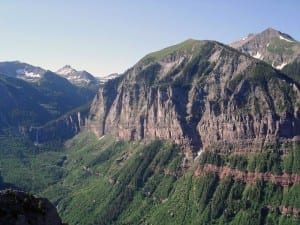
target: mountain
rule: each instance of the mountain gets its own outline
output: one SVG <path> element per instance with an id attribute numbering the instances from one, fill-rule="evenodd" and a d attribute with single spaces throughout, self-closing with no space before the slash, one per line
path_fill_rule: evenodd
<path id="1" fill-rule="evenodd" d="M 300 177 L 300 146 L 299 142 L 300 130 L 300 93 L 299 84 L 285 74 L 266 63 L 223 44 L 213 41 L 205 41 L 187 40 L 187 41 L 147 55 L 120 77 L 108 81 L 100 88 L 91 105 L 89 117 L 85 125 L 85 130 L 66 143 L 67 162 L 63 165 L 68 171 L 63 181 L 44 191 L 46 195 L 53 195 L 53 190 L 64 190 L 58 206 L 63 219 L 72 224 L 200 224 L 253 225 L 268 224 L 295 225 L 299 223 L 300 207 L 299 189 Z"/>
<path id="2" fill-rule="evenodd" d="M 52 72 L 28 64 L 15 61 L 16 62 L 4 62 L 0 63 L 0 74 L 1 98 L 0 103 L 1 111 L 0 115 L 1 131 L 8 130 L 15 130 L 24 134 L 32 127 L 40 126 L 52 120 L 56 119 L 66 113 L 92 100 L 99 86 L 97 85 L 86 87 L 78 87 L 69 82 L 68 80 Z"/>
<path id="3" fill-rule="evenodd" d="M 0 191 L 0 224 L 19 225 L 26 225 L 30 224 L 39 225 L 63 225 L 59 216 L 54 206 L 46 199 L 42 198 L 38 198 L 30 194 L 18 191 L 7 190 L 5 191 Z"/>
<path id="4" fill-rule="evenodd" d="M 46 123 L 50 118 L 50 120 L 55 118 L 51 111 L 46 108 L 46 103 L 50 103 L 50 99 L 45 95 L 39 91 L 30 83 L 28 83 L 23 80 L 12 77 L 8 77 L 4 75 L 0 75 L 0 92 L 1 94 L 0 103 L 1 108 L 0 115 L 1 132 L 4 128 L 15 127 L 18 129 L 22 129 L 29 126 L 33 125 Z"/>
<path id="5" fill-rule="evenodd" d="M 51 200 L 64 220 L 70 224 L 137 224 L 180 225 L 184 224 L 261 225 L 298 225 L 300 216 L 300 91 L 299 83 L 283 70 L 279 70 L 264 62 L 238 50 L 215 41 L 199 41 L 191 39 L 176 45 L 148 54 L 122 75 L 103 83 L 91 103 L 70 111 L 29 133 L 40 141 L 53 141 L 37 145 L 22 136 L 0 135 L 0 188 L 12 187 L 41 194 Z M 44 90 L 39 93 L 59 92 L 62 79 L 72 85 L 67 79 L 48 72 L 46 84 L 40 83 Z M 36 84 L 25 82 L 19 79 L 5 76 L 36 88 Z M 62 146 L 55 143 L 73 137 Z M 298 65 L 289 69 L 291 74 L 298 70 Z M 64 93 L 68 96 L 71 92 Z"/>
<path id="6" fill-rule="evenodd" d="M 73 84 L 80 87 L 85 86 L 87 86 L 93 84 L 97 84 L 97 79 L 91 74 L 86 71 L 78 71 L 73 68 L 69 65 L 66 65 L 60 69 L 56 71 L 57 74 L 65 78 L 71 82 Z"/>
<path id="7" fill-rule="evenodd" d="M 147 55 L 121 77 L 107 82 L 99 90 L 91 106 L 90 119 L 87 126 L 89 130 L 94 132 L 100 137 L 107 134 L 126 140 L 150 140 L 161 139 L 170 140 L 186 149 L 187 158 L 192 159 L 199 151 L 213 149 L 223 152 L 232 151 L 240 152 L 259 151 L 264 147 L 297 138 L 300 134 L 299 125 L 300 127 L 300 96 L 299 85 L 290 78 L 264 62 L 251 57 L 215 41 L 204 41 L 188 40 L 180 44 Z"/>
<path id="8" fill-rule="evenodd" d="M 255 58 L 263 60 L 271 65 L 276 69 L 280 69 L 296 60 L 297 58 L 300 59 L 300 42 L 299 42 L 290 36 L 286 34 L 271 28 L 269 28 L 258 34 L 250 34 L 246 37 L 242 39 L 231 44 L 230 46 L 239 50 Z"/>
<path id="9" fill-rule="evenodd" d="M 42 69 L 42 68 L 30 65 L 31 64 L 24 63 L 17 61 L 12 61 L 8 62 L 0 62 L 0 74 L 4 74 L 8 76 L 22 79 L 29 82 L 36 82 L 41 79 L 46 70 Z"/>

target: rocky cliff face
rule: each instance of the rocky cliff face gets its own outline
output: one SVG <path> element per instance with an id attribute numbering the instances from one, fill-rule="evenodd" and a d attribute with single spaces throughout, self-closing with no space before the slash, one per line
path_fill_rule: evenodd
<path id="1" fill-rule="evenodd" d="M 258 34 L 251 34 L 244 38 L 231 44 L 231 46 L 249 55 L 262 60 L 268 63 L 274 67 L 274 68 L 281 69 L 285 66 L 300 58 L 300 43 L 288 35 L 280 32 L 271 28 L 269 28 Z"/>
<path id="2" fill-rule="evenodd" d="M 34 141 L 36 145 L 46 142 L 53 141 L 64 141 L 74 136 L 80 132 L 80 131 L 85 130 L 86 122 L 88 115 L 90 105 L 86 105 L 81 108 L 78 108 L 71 112 L 59 118 L 48 123 L 43 126 L 35 127 L 31 127 L 27 133 L 32 141 Z"/>
<path id="3" fill-rule="evenodd" d="M 54 206 L 46 199 L 42 198 L 38 198 L 23 192 L 13 191 L 0 191 L 0 224 L 19 225 L 27 225 L 31 224 L 40 225 L 62 225 L 61 220 Z"/>
<path id="4" fill-rule="evenodd" d="M 254 151 L 266 145 L 275 143 L 283 139 L 290 140 L 300 135 L 300 89 L 294 81 L 263 62 L 255 59 L 217 42 L 188 40 L 182 43 L 148 55 L 141 60 L 120 78 L 106 83 L 99 91 L 92 104 L 87 128 L 99 135 L 110 134 L 122 139 L 135 140 L 169 139 L 185 147 L 188 156 L 193 156 L 199 149 L 212 147 L 222 150 L 249 150 Z"/>

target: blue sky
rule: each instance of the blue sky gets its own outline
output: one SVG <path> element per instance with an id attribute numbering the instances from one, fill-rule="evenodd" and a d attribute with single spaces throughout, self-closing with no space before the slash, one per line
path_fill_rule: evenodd
<path id="1" fill-rule="evenodd" d="M 105 75 L 116 72 L 121 73 L 130 67 L 146 54 L 191 38 L 198 39 L 211 39 L 226 43 L 230 43 L 245 36 L 249 33 L 255 33 L 260 32 L 269 27 L 288 33 L 296 39 L 300 41 L 300 0 L 279 1 L 275 0 L 253 0 L 249 1 L 235 0 L 139 0 L 50 0 L 6 0 L 0 2 L 0 61 L 19 60 L 55 71 L 67 63 L 80 70 L 84 69 L 98 76 Z"/>

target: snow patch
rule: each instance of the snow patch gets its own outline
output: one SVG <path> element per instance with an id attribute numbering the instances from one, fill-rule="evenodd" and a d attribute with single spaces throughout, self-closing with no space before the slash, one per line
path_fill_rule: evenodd
<path id="1" fill-rule="evenodd" d="M 113 73 L 115 74 L 111 74 L 103 77 L 98 77 L 98 79 L 100 83 L 104 83 L 108 81 L 109 80 L 114 79 L 121 76 L 119 75 L 121 74 Z"/>
<path id="2" fill-rule="evenodd" d="M 25 75 L 26 77 L 35 78 L 40 78 L 41 76 L 41 75 L 36 73 L 25 71 Z"/>
<path id="3" fill-rule="evenodd" d="M 200 157 L 203 152 L 203 150 L 201 148 L 197 153 L 197 155 L 194 160 L 195 161 Z"/>
<path id="4" fill-rule="evenodd" d="M 263 59 L 263 57 L 260 52 L 258 52 L 254 55 L 253 56 L 254 58 L 259 59 Z"/>
<path id="5" fill-rule="evenodd" d="M 280 69 L 280 70 L 286 65 L 288 64 L 285 62 L 284 62 L 280 65 L 276 66 L 276 69 Z M 272 63 L 272 65 L 273 65 L 273 64 Z"/>
<path id="6" fill-rule="evenodd" d="M 284 40 L 288 42 L 295 42 L 291 40 L 283 37 L 283 36 L 280 35 L 279 38 L 282 40 Z"/>
<path id="7" fill-rule="evenodd" d="M 41 78 L 41 75 L 38 73 L 37 73 L 26 71 L 26 69 L 19 69 L 15 71 L 17 72 L 16 73 L 21 77 L 24 76 L 28 78 Z"/>

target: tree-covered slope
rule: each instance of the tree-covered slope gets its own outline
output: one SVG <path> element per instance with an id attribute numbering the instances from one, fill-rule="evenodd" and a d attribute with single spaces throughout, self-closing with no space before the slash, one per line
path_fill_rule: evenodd
<path id="1" fill-rule="evenodd" d="M 71 155 L 65 168 L 72 168 L 62 186 L 65 190 L 73 186 L 72 191 L 66 191 L 68 198 L 61 201 L 58 205 L 63 217 L 72 224 L 201 224 L 295 224 L 299 222 L 296 218 L 299 212 L 300 205 L 299 192 L 300 188 L 299 183 L 292 184 L 285 186 L 279 183 L 274 183 L 270 180 L 253 179 L 251 182 L 231 176 L 220 177 L 216 172 L 207 172 L 200 176 L 195 175 L 198 165 L 209 164 L 209 160 L 203 155 L 189 168 L 182 168 L 183 154 L 177 146 L 166 142 L 156 141 L 150 144 L 117 141 L 106 137 L 99 140 L 79 136 L 70 143 L 67 151 Z M 288 173 L 299 174 L 297 168 L 300 164 L 298 160 L 299 146 L 297 145 L 287 154 L 281 155 L 275 160 L 276 150 L 264 155 L 258 154 L 240 157 L 250 164 L 256 163 L 249 171 L 260 171 L 264 173 L 279 174 Z M 225 163 L 241 160 L 235 155 L 225 156 L 217 155 Z M 279 171 L 271 168 L 276 166 L 267 166 L 261 170 L 262 165 L 270 165 L 278 163 Z M 286 168 L 289 160 L 293 160 L 293 169 Z M 294 208 L 296 217 L 292 212 L 284 212 L 285 208 Z M 88 220 L 83 219 L 89 214 Z"/>
<path id="2" fill-rule="evenodd" d="M 300 188 L 299 179 L 288 184 L 273 181 L 271 176 L 282 177 L 289 175 L 299 177 L 299 145 L 291 146 L 286 146 L 285 151 L 281 148 L 266 149 L 264 154 L 255 153 L 250 155 L 222 154 L 207 152 L 202 153 L 189 168 L 184 167 L 183 159 L 184 155 L 179 146 L 163 141 L 155 141 L 147 144 L 140 142 L 129 142 L 121 141 L 109 136 L 98 138 L 91 133 L 81 133 L 66 144 L 64 148 L 47 148 L 42 146 L 38 148 L 20 140 L 13 146 L 8 143 L 2 144 L 1 169 L 2 183 L 6 188 L 11 186 L 41 194 L 49 199 L 56 205 L 63 220 L 71 224 L 206 224 L 288 224 L 299 224 L 298 218 L 300 206 L 299 192 Z M 230 173 L 229 169 L 233 170 L 239 174 Z M 254 174 L 250 179 L 245 174 Z M 199 167 L 206 167 L 205 169 L 199 171 Z M 219 170 L 213 170 L 212 164 Z"/>
<path id="3" fill-rule="evenodd" d="M 42 105 L 43 102 L 47 102 L 48 100 L 47 96 L 40 92 L 34 87 L 30 84 L 24 81 L 14 78 L 8 77 L 4 75 L 0 75 L 0 90 L 1 94 L 0 103 L 1 108 L 0 117 L 1 130 L 2 130 L 11 126 L 29 126 L 37 124 L 41 124 L 46 122 L 50 119 L 53 119 L 54 117 L 51 112 Z"/>

